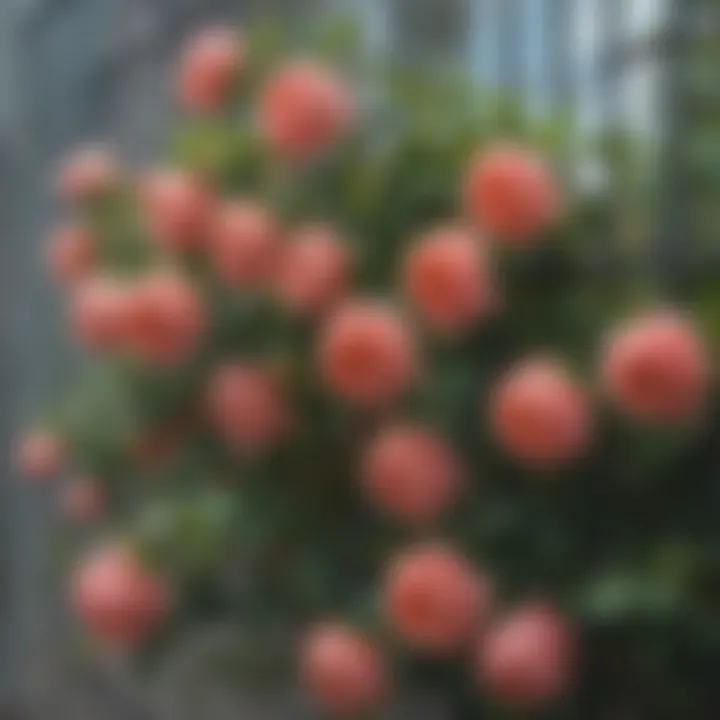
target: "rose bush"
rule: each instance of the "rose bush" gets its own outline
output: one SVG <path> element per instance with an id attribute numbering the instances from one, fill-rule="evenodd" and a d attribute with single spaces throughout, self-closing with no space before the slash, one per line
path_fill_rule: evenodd
<path id="1" fill-rule="evenodd" d="M 344 716 L 379 710 L 393 692 L 421 687 L 444 697 L 458 718 L 505 708 L 587 717 L 707 717 L 708 685 L 700 670 L 718 652 L 717 614 L 712 587 L 718 528 L 712 349 L 692 314 L 647 291 L 648 268 L 611 277 L 598 261 L 598 199 L 574 191 L 562 134 L 547 123 L 487 112 L 488 100 L 457 80 L 440 81 L 391 68 L 375 76 L 342 42 L 321 44 L 314 57 L 286 60 L 271 42 L 210 28 L 194 38 L 180 60 L 178 96 L 188 115 L 165 167 L 126 169 L 105 149 L 89 148 L 63 164 L 57 187 L 74 216 L 54 234 L 49 265 L 68 293 L 71 328 L 92 359 L 80 385 L 18 445 L 18 466 L 33 477 L 48 476 L 63 463 L 79 475 L 66 494 L 67 517 L 96 528 L 99 546 L 76 570 L 73 597 L 81 622 L 107 646 L 147 653 L 208 618 L 259 629 L 282 622 L 308 631 L 298 655 L 299 679 L 322 708 Z"/>

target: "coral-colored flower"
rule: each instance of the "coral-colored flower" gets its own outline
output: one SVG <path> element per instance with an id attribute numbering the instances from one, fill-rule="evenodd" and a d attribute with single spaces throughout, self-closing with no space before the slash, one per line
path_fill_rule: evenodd
<path id="1" fill-rule="evenodd" d="M 172 364 L 184 361 L 194 352 L 206 326 L 206 319 L 203 304 L 196 290 L 183 278 L 169 272 L 161 271 L 140 279 L 131 291 L 126 333 L 127 347 L 129 351 L 147 362 L 161 364 Z"/>
<path id="2" fill-rule="evenodd" d="M 407 323 L 390 307 L 374 301 L 354 300 L 340 307 L 328 320 L 323 330 L 319 346 L 319 361 L 321 374 L 326 385 L 341 398 L 352 403 L 365 406 L 383 405 L 399 398 L 410 386 L 417 376 L 417 362 L 414 344 Z"/>
<path id="3" fill-rule="evenodd" d="M 62 444 L 56 435 L 46 430 L 38 429 L 31 431 L 19 438 L 14 449 L 14 465 L 18 472 L 28 479 L 37 480 L 46 479 L 60 472 L 64 460 L 65 452 Z"/>
<path id="4" fill-rule="evenodd" d="M 460 462 L 455 453 L 440 436 L 422 427 L 410 425 L 397 425 L 382 430 L 367 449 L 363 458 L 362 471 L 363 489 L 371 502 L 389 516 L 404 522 L 420 524 L 430 522 L 438 518 L 455 498 L 461 486 L 463 474 Z"/>
<path id="5" fill-rule="evenodd" d="M 103 513 L 105 506 L 105 493 L 101 484 L 93 478 L 79 478 L 64 488 L 61 501 L 63 515 L 71 521 L 79 523 L 87 523 L 98 519 Z"/>
<path id="6" fill-rule="evenodd" d="M 508 706 L 528 709 L 537 707 L 560 696 L 570 689 L 574 678 L 576 656 L 575 637 L 569 625 L 553 608 L 539 605 L 528 605 L 515 611 L 492 626 L 479 643 L 477 671 L 479 682 L 491 693 Z"/>
<path id="7" fill-rule="evenodd" d="M 211 420 L 219 434 L 231 445 L 243 451 L 251 453 L 263 452 L 277 443 L 287 431 L 289 426 L 289 415 L 285 400 L 273 374 L 265 369 L 255 366 L 236 363 L 223 366 L 217 370 L 211 381 L 208 391 L 208 407 Z"/>
<path id="8" fill-rule="evenodd" d="M 259 203 L 238 200 L 226 202 L 219 206 L 213 218 L 210 240 L 211 259 L 216 273 L 230 286 L 236 288 L 250 288 L 260 286 L 271 278 L 275 270 L 279 248 L 279 228 L 271 213 Z"/>
<path id="9" fill-rule="evenodd" d="M 591 420 L 587 400 L 582 390 L 575 384 L 562 364 L 551 360 L 538 359 L 523 362 L 510 369 L 496 388 L 491 407 L 491 421 L 496 438 L 505 450 L 516 459 L 530 466 L 554 466 L 574 459 L 581 455 L 589 443 Z"/>
<path id="10" fill-rule="evenodd" d="M 108 149 L 100 145 L 91 145 L 80 149 L 63 161 L 59 170 L 56 183 L 58 195 L 65 200 L 77 202 L 83 202 L 95 199 L 110 193 L 118 186 L 120 179 L 120 172 L 114 157 Z"/>
<path id="11" fill-rule="evenodd" d="M 345 84 L 328 69 L 318 63 L 307 61 L 299 61 L 290 64 L 279 71 L 269 82 L 263 92 L 260 102 L 259 120 L 261 132 L 271 147 L 281 155 L 295 159 L 301 159 L 320 151 L 340 140 L 349 132 L 355 116 L 354 99 Z"/>
<path id="12" fill-rule="evenodd" d="M 290 242 L 285 245 L 281 257 L 278 272 L 277 283 L 278 293 L 283 303 L 292 310 L 302 315 L 317 315 L 328 311 L 338 304 L 347 293 L 352 266 L 352 258 L 348 246 L 338 239 L 332 229 L 326 226 L 308 226 L 296 232 Z"/>
<path id="13" fill-rule="evenodd" d="M 508 144 L 501 144 L 481 153 L 472 161 L 465 181 L 465 205 L 470 217 L 499 241 L 512 246 L 525 246 L 537 241 L 539 235 L 558 219 L 562 206 L 560 191 L 550 168 L 539 155 L 528 149 Z"/>
<path id="14" fill-rule="evenodd" d="M 95 266 L 95 253 L 94 240 L 90 229 L 80 222 L 70 222 L 57 227 L 53 232 L 47 254 L 47 264 L 53 278 L 60 283 L 66 285 L 71 285 L 88 276 Z"/>
<path id="15" fill-rule="evenodd" d="M 455 333 L 466 329 L 493 310 L 496 295 L 487 250 L 468 230 L 460 226 L 442 226 L 426 234 L 407 256 L 405 261 L 403 282 L 406 296 L 428 324 L 439 331 Z"/>
<path id="16" fill-rule="evenodd" d="M 612 333 L 607 343 L 603 361 L 603 380 L 608 393 L 620 408 L 642 420 L 660 422 L 682 422 L 698 412 L 702 407 L 708 388 L 710 369 L 707 349 L 690 321 L 671 311 L 661 311 L 626 322 Z"/>
<path id="17" fill-rule="evenodd" d="M 306 640 L 301 653 L 301 680 L 326 710 L 337 715 L 355 715 L 372 709 L 382 700 L 387 686 L 387 672 L 384 661 L 372 640 L 354 628 L 337 623 L 325 623 L 315 628 Z"/>
<path id="18" fill-rule="evenodd" d="M 129 549 L 122 547 L 107 547 L 96 551 L 78 567 L 74 576 L 72 590 L 74 605 L 82 622 L 93 634 L 110 643 L 122 646 L 133 646 L 143 641 L 157 630 L 169 611 L 169 596 L 167 587 L 156 577 L 146 570 Z"/>
<path id="19" fill-rule="evenodd" d="M 474 633 L 484 625 L 490 608 L 492 591 L 488 579 L 473 567 L 469 561 L 452 547 L 437 543 L 424 545 L 410 549 L 395 557 L 387 571 L 384 588 L 384 610 L 390 626 L 396 635 L 408 644 L 426 652 L 443 654 L 457 650 L 470 642 Z"/>
<path id="20" fill-rule="evenodd" d="M 227 101 L 234 82 L 242 69 L 244 53 L 240 37 L 232 29 L 220 27 L 212 27 L 205 29 L 196 35 L 187 46 L 181 59 L 178 80 L 178 93 L 180 101 L 186 109 L 203 114 L 217 113 Z"/>
<path id="21" fill-rule="evenodd" d="M 103 276 L 95 276 L 79 284 L 72 294 L 70 311 L 72 325 L 76 337 L 89 349 L 101 352 L 112 351 L 122 348 L 127 337 L 128 321 L 131 307 L 130 288 L 115 278 Z"/>
<path id="22" fill-rule="evenodd" d="M 140 199 L 148 230 L 155 241 L 168 251 L 183 251 L 197 249 L 204 246 L 212 213 L 213 201 L 210 191 L 200 179 L 183 171 L 171 169 L 160 169 L 148 173 L 140 184 Z"/>

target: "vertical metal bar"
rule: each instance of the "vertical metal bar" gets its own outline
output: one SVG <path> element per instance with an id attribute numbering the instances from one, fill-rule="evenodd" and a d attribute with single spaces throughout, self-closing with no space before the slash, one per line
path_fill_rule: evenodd
<path id="1" fill-rule="evenodd" d="M 589 31 L 591 47 L 588 57 L 587 74 L 585 80 L 587 90 L 585 101 L 587 108 L 586 118 L 590 135 L 596 134 L 602 128 L 602 75 L 601 71 L 602 49 L 602 5 L 605 0 L 587 0 L 587 21 L 589 25 Z"/>
<path id="2" fill-rule="evenodd" d="M 452 57 L 462 57 L 468 36 L 469 0 L 388 0 L 394 30 L 393 42 L 399 49 L 401 53 L 416 60 L 430 57 L 434 60 Z"/>
<path id="3" fill-rule="evenodd" d="M 604 0 L 597 9 L 598 39 L 596 80 L 597 79 L 599 122 L 601 133 L 615 132 L 622 121 L 620 103 L 620 88 L 627 65 L 627 53 L 622 30 L 625 26 L 623 13 L 628 4 L 623 0 Z M 610 148 L 605 148 L 605 154 L 597 158 L 600 187 L 607 197 L 603 215 L 597 226 L 598 244 L 597 260 L 605 266 L 617 270 L 617 263 L 622 261 L 622 249 L 619 242 L 618 231 L 621 226 L 621 219 L 623 200 L 626 196 L 626 188 L 622 185 L 623 175 Z"/>
<path id="4" fill-rule="evenodd" d="M 500 61 L 500 41 L 498 28 L 499 22 L 499 15 L 498 10 L 501 0 L 479 0 L 480 4 L 478 19 L 480 24 L 479 31 L 479 55 L 481 59 L 481 76 L 484 82 L 491 86 L 495 86 L 499 83 L 500 73 L 499 69 Z"/>
<path id="5" fill-rule="evenodd" d="M 664 53 L 660 60 L 663 82 L 661 90 L 661 115 L 664 119 L 662 131 L 662 149 L 660 155 L 658 175 L 661 179 L 656 217 L 657 226 L 656 241 L 653 250 L 654 265 L 662 286 L 670 296 L 682 295 L 685 256 L 683 250 L 691 239 L 685 204 L 687 178 L 685 172 L 681 149 L 688 124 L 688 120 L 682 76 L 682 66 L 690 32 L 687 14 L 692 15 L 698 4 L 696 0 L 671 0 L 662 33 Z"/>
<path id="6" fill-rule="evenodd" d="M 498 34 L 498 9 L 500 0 L 474 0 L 470 17 L 471 33 L 469 40 L 467 53 L 474 76 L 478 79 L 486 93 L 483 109 L 486 118 L 493 118 L 496 112 L 495 102 L 496 98 L 495 94 L 499 81 L 499 52 L 500 44 Z"/>
<path id="7" fill-rule="evenodd" d="M 572 57 L 571 46 L 574 28 L 573 29 L 574 5 L 573 0 L 546 0 L 543 18 L 549 69 L 549 97 L 553 107 L 566 106 L 571 102 L 573 94 L 572 90 L 573 86 L 572 75 L 575 64 Z"/>
<path id="8" fill-rule="evenodd" d="M 628 53 L 624 41 L 622 30 L 624 26 L 623 19 L 623 14 L 626 4 L 623 0 L 605 0 L 601 5 L 598 19 L 601 28 L 600 45 L 600 85 L 602 96 L 602 106 L 603 124 L 606 128 L 619 122 L 621 113 L 619 92 L 622 73 L 626 69 Z"/>
<path id="9" fill-rule="evenodd" d="M 12 19 L 9 6 L 0 4 L 0 167 L 4 168 L 0 176 L 0 215 L 4 218 L 5 232 L 14 238 L 16 228 L 14 176 L 16 159 L 12 154 L 14 111 L 12 105 L 12 78 L 9 71 L 13 60 L 11 55 Z M 3 467 L 0 476 L 0 697 L 6 697 L 10 690 L 9 679 L 13 661 L 11 654 L 12 629 L 11 614 L 11 590 L 12 586 L 11 565 L 11 528 L 12 479 Z M 13 248 L 5 241 L 0 248 L 0 300 L 3 308 L 10 307 L 12 302 L 9 274 Z M 0 356 L 0 386 L 4 398 L 12 394 L 14 380 L 8 354 L 5 350 Z M 0 441 L 4 448 L 11 447 L 13 431 L 11 414 L 6 405 L 0 417 Z M 4 338 L 11 339 L 7 312 L 0 314 L 0 331 Z"/>
<path id="10" fill-rule="evenodd" d="M 390 26 L 390 22 L 387 4 L 384 0 L 367 0 L 362 6 L 361 13 L 364 35 L 368 52 L 373 53 L 378 52 L 382 53 L 387 51 L 389 42 Z"/>
<path id="11" fill-rule="evenodd" d="M 518 78 L 517 85 L 518 100 L 522 101 L 523 111 L 529 114 L 534 101 L 535 74 L 532 60 L 535 38 L 533 19 L 533 0 L 516 0 L 516 45 L 515 49 Z"/>
<path id="12" fill-rule="evenodd" d="M 543 21 L 545 4 L 544 0 L 526 0 L 524 9 L 526 26 L 527 46 L 525 54 L 525 68 L 526 94 L 530 111 L 535 116 L 541 116 L 549 109 L 547 81 L 547 67 L 545 47 L 547 42 L 546 29 Z"/>
<path id="13" fill-rule="evenodd" d="M 499 41 L 499 54 L 500 60 L 499 65 L 500 81 L 502 85 L 515 91 L 522 86 L 523 70 L 521 51 L 522 41 L 519 30 L 521 26 L 520 7 L 519 0 L 502 0 L 498 7 L 499 25 L 498 29 Z"/>

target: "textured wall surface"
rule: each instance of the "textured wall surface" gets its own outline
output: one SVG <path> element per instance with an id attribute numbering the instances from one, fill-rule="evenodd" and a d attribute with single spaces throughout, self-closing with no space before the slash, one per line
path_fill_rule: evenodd
<path id="1" fill-rule="evenodd" d="M 3 234 L 0 246 L 0 318 L 4 340 L 0 360 L 1 405 L 0 428 L 3 452 L 0 510 L 0 696 L 5 703 L 20 699 L 60 709 L 55 693 L 68 687 L 61 674 L 67 664 L 57 653 L 63 633 L 61 591 L 51 571 L 54 519 L 52 490 L 16 483 L 7 465 L 12 435 L 28 421 L 55 389 L 72 359 L 64 344 L 59 303 L 38 262 L 47 229 L 57 210 L 51 199 L 49 178 L 60 157 L 81 140 L 108 138 L 141 163 L 157 148 L 171 109 L 165 81 L 169 60 L 190 28 L 204 18 L 231 18 L 251 9 L 248 4 L 216 0 L 5 0 L 0 3 L 0 220 Z M 67 717 L 82 717 L 68 710 Z"/>

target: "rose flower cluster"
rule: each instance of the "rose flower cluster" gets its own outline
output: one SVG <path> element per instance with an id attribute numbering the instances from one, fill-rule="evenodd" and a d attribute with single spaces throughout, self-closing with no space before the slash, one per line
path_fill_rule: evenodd
<path id="1" fill-rule="evenodd" d="M 397 645 L 434 658 L 464 658 L 479 690 L 512 707 L 537 708 L 571 690 L 581 654 L 574 620 L 549 601 L 534 599 L 508 607 L 498 600 L 503 578 L 438 531 L 438 523 L 475 481 L 453 439 L 427 421 L 408 417 L 399 408 L 403 396 L 426 381 L 427 368 L 418 339 L 419 330 L 451 343 L 487 321 L 502 322 L 504 297 L 498 253 L 530 253 L 567 211 L 564 197 L 553 170 L 539 152 L 520 144 L 497 140 L 469 156 L 457 196 L 458 215 L 426 228 L 406 244 L 396 284 L 387 295 L 369 294 L 357 282 L 360 259 L 339 228 L 319 217 L 292 226 L 262 197 L 228 196 L 208 178 L 175 166 L 153 168 L 133 178 L 103 146 L 83 149 L 61 165 L 56 187 L 69 212 L 51 238 L 47 259 L 51 274 L 67 294 L 71 330 L 77 342 L 96 355 L 120 355 L 159 369 L 185 364 L 201 348 L 214 319 L 205 294 L 182 260 L 202 257 L 216 283 L 232 293 L 265 293 L 290 316 L 315 328 L 312 363 L 319 386 L 347 411 L 372 418 L 373 431 L 355 461 L 360 500 L 386 520 L 411 529 L 412 540 L 389 556 L 377 576 L 380 620 L 375 631 L 335 617 L 318 618 L 302 643 L 298 665 L 301 682 L 327 711 L 346 716 L 373 710 L 393 691 L 392 648 Z M 590 450 L 598 431 L 595 408 L 604 399 L 642 424 L 683 425 L 702 413 L 710 378 L 709 354 L 690 317 L 666 306 L 648 309 L 610 329 L 599 351 L 594 381 L 576 377 L 562 356 L 543 348 L 505 368 L 488 397 L 477 398 L 477 422 L 488 426 L 498 448 L 510 461 L 539 476 L 578 461 Z M 347 80 L 320 61 L 302 59 L 282 65 L 260 87 L 253 116 L 258 138 L 277 165 L 295 166 L 332 153 L 350 137 L 360 121 L 358 97 Z M 72 600 L 87 630 L 112 646 L 133 647 L 158 631 L 173 610 L 173 591 L 160 570 L 145 565 L 130 544 L 119 540 L 95 549 L 74 571 Z M 253 459 L 272 451 L 298 424 L 314 422 L 299 416 L 276 368 L 254 358 L 222 357 L 204 380 L 203 423 L 231 450 Z M 247 54 L 239 34 L 215 27 L 198 34 L 183 54 L 177 73 L 177 97 L 187 114 L 204 117 L 221 115 L 242 89 Z M 102 261 L 101 241 L 88 218 L 88 207 L 119 192 L 131 192 L 154 259 L 142 272 L 120 276 Z M 58 472 L 68 460 L 62 437 L 39 425 L 19 441 L 15 462 L 26 476 L 39 479 Z M 80 475 L 63 498 L 63 510 L 78 522 L 102 518 L 105 502 L 102 480 Z"/>

